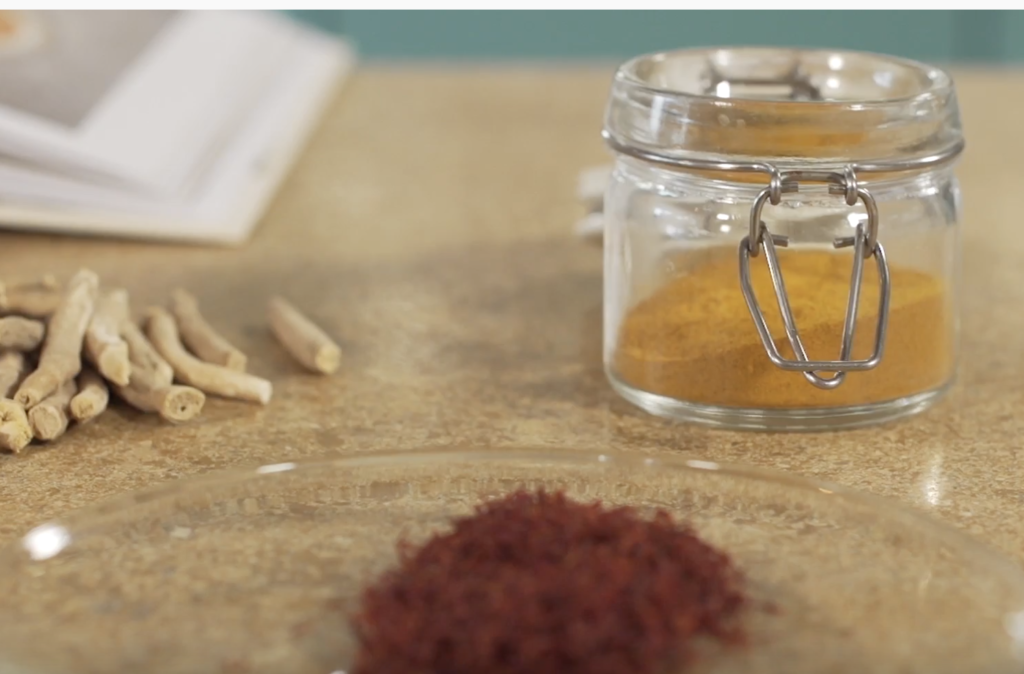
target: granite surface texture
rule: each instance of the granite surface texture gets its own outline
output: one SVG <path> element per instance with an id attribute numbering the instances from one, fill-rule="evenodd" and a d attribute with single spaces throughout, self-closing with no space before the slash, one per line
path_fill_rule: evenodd
<path id="1" fill-rule="evenodd" d="M 1024 263 L 1024 243 L 1019 220 L 1024 148 L 1016 102 L 1024 102 L 1024 73 L 984 71 L 956 72 L 969 147 L 959 169 L 964 195 L 963 354 L 959 380 L 948 398 L 925 414 L 891 425 L 841 433 L 773 435 L 706 430 L 653 418 L 617 398 L 605 381 L 600 362 L 601 252 L 573 238 L 571 225 L 582 214 L 573 194 L 578 170 L 608 160 L 598 134 L 611 71 L 604 67 L 490 68 L 367 67 L 345 86 L 251 242 L 237 250 L 7 233 L 0 235 L 0 278 L 22 277 L 45 271 L 66 276 L 83 264 L 99 272 L 104 282 L 129 288 L 135 309 L 166 299 L 170 287 L 187 286 L 223 333 L 250 355 L 251 370 L 275 381 L 275 399 L 266 407 L 212 399 L 198 421 L 177 427 L 119 406 L 51 445 L 35 445 L 18 456 L 0 455 L 0 542 L 8 542 L 39 522 L 116 494 L 231 466 L 427 446 L 547 446 L 676 455 L 764 466 L 840 483 L 922 508 L 1024 562 Z M 337 337 L 345 352 L 341 373 L 327 379 L 303 373 L 280 351 L 266 328 L 265 305 L 270 293 L 284 293 Z"/>

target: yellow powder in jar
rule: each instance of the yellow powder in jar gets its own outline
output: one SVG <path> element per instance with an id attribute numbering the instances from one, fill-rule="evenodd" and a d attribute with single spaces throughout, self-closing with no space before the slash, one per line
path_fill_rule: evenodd
<path id="1" fill-rule="evenodd" d="M 818 389 L 797 372 L 781 370 L 768 359 L 740 290 L 736 250 L 727 255 L 706 255 L 712 259 L 665 283 L 627 312 L 620 329 L 612 364 L 616 378 L 636 389 L 688 402 L 727 407 L 770 408 L 818 408 L 867 404 L 892 400 L 942 387 L 950 378 L 955 362 L 951 330 L 952 312 L 944 282 L 940 278 L 917 270 L 890 265 L 891 299 L 886 347 L 881 364 L 872 370 L 847 373 L 844 383 L 832 390 Z M 838 358 L 850 285 L 852 258 L 849 254 L 805 250 L 779 250 L 780 264 L 798 329 L 810 360 L 834 360 Z M 873 259 L 866 260 L 853 353 L 855 359 L 869 358 L 873 350 L 878 312 L 878 276 Z M 763 255 L 751 259 L 751 279 L 775 343 L 784 357 L 793 359 Z"/>

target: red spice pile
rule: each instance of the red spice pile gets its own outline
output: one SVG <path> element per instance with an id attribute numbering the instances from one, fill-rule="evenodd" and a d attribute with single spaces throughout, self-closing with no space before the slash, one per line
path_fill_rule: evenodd
<path id="1" fill-rule="evenodd" d="M 689 639 L 700 634 L 730 640 L 741 637 L 731 619 L 744 604 L 741 577 L 725 554 L 713 549 L 663 511 L 647 521 L 630 508 L 607 509 L 598 504 L 579 504 L 560 494 L 520 492 L 479 506 L 475 516 L 455 521 L 453 532 L 436 536 L 419 549 L 400 543 L 400 564 L 366 591 L 354 625 L 362 643 L 353 674 L 547 674 L 652 674 L 687 661 Z"/>

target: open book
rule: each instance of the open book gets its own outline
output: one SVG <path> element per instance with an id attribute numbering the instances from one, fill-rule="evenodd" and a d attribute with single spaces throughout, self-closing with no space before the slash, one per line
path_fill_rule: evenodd
<path id="1" fill-rule="evenodd" d="M 263 12 L 139 11 L 0 12 L 0 227 L 231 244 L 246 240 L 333 94 L 354 63 L 354 54 L 343 41 L 302 26 L 283 15 Z"/>

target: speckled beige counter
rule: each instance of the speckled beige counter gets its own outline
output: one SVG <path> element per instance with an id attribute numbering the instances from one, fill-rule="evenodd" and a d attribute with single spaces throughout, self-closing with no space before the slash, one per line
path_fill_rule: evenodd
<path id="1" fill-rule="evenodd" d="M 573 196 L 577 171 L 607 158 L 598 135 L 609 69 L 478 70 L 364 69 L 348 84 L 248 247 L 226 250 L 0 233 L 0 278 L 44 270 L 65 274 L 84 264 L 132 290 L 136 306 L 163 299 L 168 288 L 181 283 L 194 291 L 225 333 L 251 355 L 252 370 L 275 380 L 275 398 L 267 408 L 212 400 L 200 421 L 177 428 L 119 407 L 50 446 L 35 446 L 19 456 L 0 455 L 0 543 L 47 518 L 121 492 L 228 466 L 426 445 L 558 445 L 593 450 L 612 448 L 756 464 L 844 483 L 927 509 L 1024 561 L 1024 224 L 1021 220 L 1024 138 L 1017 116 L 1024 101 L 1024 73 L 959 73 L 969 150 L 960 168 L 966 208 L 962 371 L 953 393 L 933 411 L 900 424 L 840 434 L 768 435 L 703 430 L 651 418 L 620 401 L 604 382 L 600 361 L 601 254 L 570 237 L 579 212 Z M 341 376 L 320 378 L 299 373 L 269 338 L 264 317 L 265 297 L 276 290 L 293 297 L 338 337 L 346 352 Z"/>

